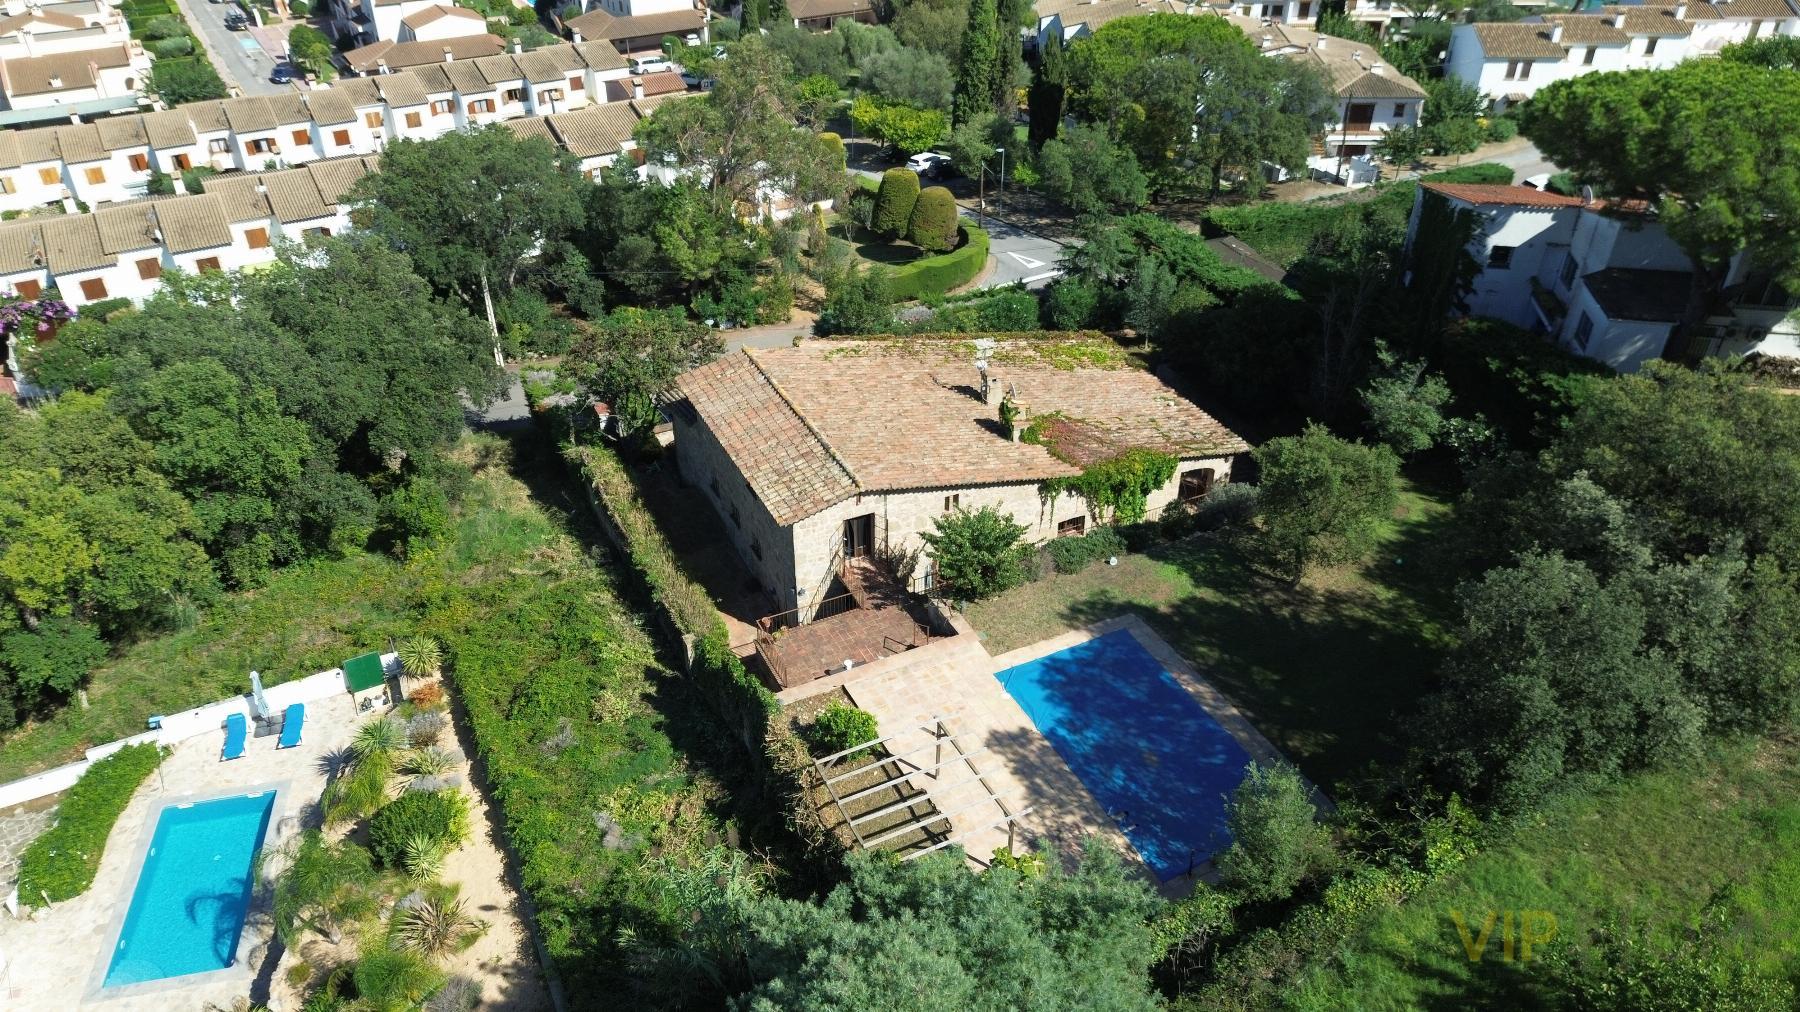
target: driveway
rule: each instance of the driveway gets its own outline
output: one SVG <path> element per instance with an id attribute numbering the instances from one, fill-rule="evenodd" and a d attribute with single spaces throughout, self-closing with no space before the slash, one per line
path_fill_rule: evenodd
<path id="1" fill-rule="evenodd" d="M 285 45 L 287 24 L 279 24 L 254 31 L 233 32 L 223 27 L 227 13 L 240 8 L 228 2 L 213 3 L 202 0 L 176 0 L 183 14 L 195 30 L 212 62 L 227 86 L 247 95 L 270 95 L 291 93 L 295 86 L 271 84 L 268 79 L 276 63 L 275 57 L 264 47 L 272 41 L 280 52 Z"/>

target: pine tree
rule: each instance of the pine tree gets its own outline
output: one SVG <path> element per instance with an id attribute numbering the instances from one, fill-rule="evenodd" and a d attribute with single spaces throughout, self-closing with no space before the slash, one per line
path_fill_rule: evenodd
<path id="1" fill-rule="evenodd" d="M 1054 35 L 1046 40 L 1035 69 L 1029 99 L 1029 138 L 1034 150 L 1058 136 L 1063 115 L 1067 76 L 1064 47 L 1060 39 Z"/>
<path id="2" fill-rule="evenodd" d="M 960 125 L 992 110 L 1001 72 L 1001 43 L 996 0 L 972 0 L 962 43 L 959 75 L 954 97 L 953 122 Z"/>

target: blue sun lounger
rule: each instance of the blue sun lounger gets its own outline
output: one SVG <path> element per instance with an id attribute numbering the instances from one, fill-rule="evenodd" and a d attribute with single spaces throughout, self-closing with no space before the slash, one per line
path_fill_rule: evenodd
<path id="1" fill-rule="evenodd" d="M 222 754 L 222 762 L 243 757 L 247 733 L 247 723 L 244 715 L 240 713 L 232 713 L 225 719 L 226 734 Z"/>
<path id="2" fill-rule="evenodd" d="M 305 715 L 305 704 L 295 703 L 285 708 L 281 734 L 277 745 L 278 749 L 295 747 L 300 744 Z"/>

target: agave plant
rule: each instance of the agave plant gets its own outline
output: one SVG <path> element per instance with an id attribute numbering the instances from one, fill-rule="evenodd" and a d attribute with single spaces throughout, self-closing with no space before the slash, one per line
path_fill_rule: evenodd
<path id="1" fill-rule="evenodd" d="M 415 677 L 427 678 L 436 677 L 440 674 L 443 657 L 440 645 L 433 637 L 415 636 L 400 642 L 396 651 L 398 659 L 407 673 Z"/>
<path id="2" fill-rule="evenodd" d="M 458 761 L 453 754 L 441 748 L 429 747 L 407 752 L 398 765 L 398 771 L 409 778 L 438 777 L 448 773 L 458 765 Z"/>
<path id="3" fill-rule="evenodd" d="M 401 912 L 396 919 L 395 937 L 400 946 L 433 960 L 440 960 L 467 948 L 487 929 L 486 923 L 468 914 L 465 901 L 447 889 L 433 891 L 416 905 Z"/>
<path id="4" fill-rule="evenodd" d="M 436 880 L 441 872 L 447 853 L 445 842 L 440 838 L 425 834 L 416 834 L 406 839 L 402 861 L 409 881 L 415 885 L 422 885 Z"/>
<path id="5" fill-rule="evenodd" d="M 383 719 L 371 722 L 358 729 L 351 743 L 351 750 L 360 761 L 377 754 L 390 755 L 407 747 L 407 735 L 404 727 L 396 721 Z"/>

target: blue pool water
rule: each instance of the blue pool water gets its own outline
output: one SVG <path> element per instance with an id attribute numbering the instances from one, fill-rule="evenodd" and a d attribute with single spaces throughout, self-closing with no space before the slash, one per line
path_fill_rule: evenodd
<path id="1" fill-rule="evenodd" d="M 1224 814 L 1226 797 L 1238 785 L 1250 760 L 1247 751 L 1124 629 L 996 673 L 997 679 L 1117 823 L 1151 870 L 1166 881 L 1229 846 Z"/>
<path id="2" fill-rule="evenodd" d="M 226 968 L 236 961 L 239 938 L 252 895 L 252 866 L 272 813 L 276 793 L 272 790 L 253 795 L 232 797 L 165 809 L 158 818 L 104 982 L 106 988 Z"/>

